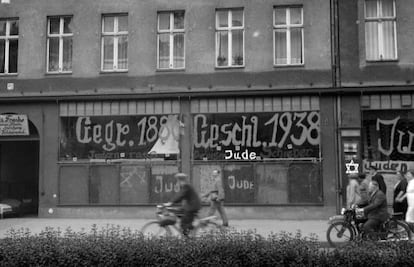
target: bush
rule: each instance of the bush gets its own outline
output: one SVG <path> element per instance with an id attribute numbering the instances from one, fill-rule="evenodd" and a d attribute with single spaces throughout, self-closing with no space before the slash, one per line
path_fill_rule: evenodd
<path id="1" fill-rule="evenodd" d="M 28 229 L 11 230 L 7 237 L 0 242 L 0 266 L 7 266 L 345 266 L 414 266 L 414 245 L 408 242 L 392 243 L 354 243 L 340 250 L 327 249 L 321 248 L 315 237 L 302 237 L 300 231 L 295 235 L 283 232 L 263 237 L 251 231 L 247 232 L 226 231 L 207 234 L 201 237 L 188 239 L 178 238 L 160 238 L 146 237 L 139 233 L 117 226 L 109 225 L 105 228 L 99 229 L 95 226 L 88 232 L 74 232 L 69 228 L 63 232 L 59 229 L 47 228 L 39 234 L 33 236 Z"/>

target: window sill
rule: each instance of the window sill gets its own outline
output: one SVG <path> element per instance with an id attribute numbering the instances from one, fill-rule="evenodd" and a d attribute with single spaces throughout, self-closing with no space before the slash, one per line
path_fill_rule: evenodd
<path id="1" fill-rule="evenodd" d="M 0 73 L 0 77 L 2 78 L 7 77 L 17 77 L 18 75 L 18 73 Z"/>
<path id="2" fill-rule="evenodd" d="M 161 73 L 166 72 L 185 72 L 185 68 L 182 68 L 178 69 L 156 69 L 156 72 L 163 72 Z"/>
<path id="3" fill-rule="evenodd" d="M 304 64 L 288 64 L 284 65 L 273 65 L 274 68 L 295 68 L 299 67 L 302 68 L 306 65 Z"/>
<path id="4" fill-rule="evenodd" d="M 74 74 L 71 72 L 46 72 L 45 75 L 48 76 L 57 76 L 61 75 L 66 76 Z"/>
<path id="5" fill-rule="evenodd" d="M 101 69 L 100 74 L 116 74 L 120 73 L 120 74 L 124 73 L 128 73 L 128 70 L 116 70 L 118 71 L 112 70 L 110 70 L 106 71 L 102 70 Z"/>
<path id="6" fill-rule="evenodd" d="M 215 66 L 215 69 L 217 70 L 221 70 L 236 69 L 240 69 L 245 68 L 245 65 L 241 65 L 239 66 Z"/>
<path id="7" fill-rule="evenodd" d="M 381 64 L 386 63 L 384 64 L 389 63 L 396 63 L 400 60 L 396 59 L 390 59 L 388 60 L 366 60 L 366 63 L 369 64 Z"/>

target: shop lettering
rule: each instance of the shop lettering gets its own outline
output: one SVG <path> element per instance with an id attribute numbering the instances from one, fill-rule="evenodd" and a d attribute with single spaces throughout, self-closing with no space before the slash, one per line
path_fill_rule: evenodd
<path id="1" fill-rule="evenodd" d="M 164 181 L 164 177 L 160 175 L 156 175 L 155 178 L 156 185 L 154 189 L 154 192 L 158 194 L 165 192 L 166 193 L 173 192 L 178 193 L 180 190 L 180 184 L 177 182 L 168 182 Z"/>
<path id="2" fill-rule="evenodd" d="M 227 160 L 231 159 L 240 160 L 255 160 L 256 158 L 256 153 L 254 152 L 249 152 L 247 149 L 243 152 L 235 152 L 231 150 L 225 150 L 225 159 Z"/>
<path id="3" fill-rule="evenodd" d="M 250 181 L 243 179 L 236 179 L 236 177 L 232 175 L 228 177 L 228 184 L 230 189 L 233 190 L 237 189 L 252 190 L 254 189 L 254 185 L 252 181 Z"/>
<path id="4" fill-rule="evenodd" d="M 378 141 L 378 149 L 383 155 L 390 156 L 393 152 L 395 147 L 399 154 L 404 154 L 413 155 L 414 153 L 413 149 L 414 133 L 410 131 L 405 132 L 397 129 L 397 124 L 400 118 L 400 115 L 394 119 L 390 120 L 383 120 L 378 118 L 376 125 L 376 130 L 379 131 L 384 127 L 391 127 L 391 132 L 388 140 L 383 140 L 380 134 Z M 384 144 L 390 144 L 387 149 Z"/>
<path id="5" fill-rule="evenodd" d="M 268 147 L 264 148 L 263 147 L 263 152 L 259 155 L 263 158 L 304 158 L 311 157 L 312 155 L 313 150 L 311 149 L 306 149 L 294 148 L 290 150 L 284 150 L 275 148 Z"/>
<path id="6" fill-rule="evenodd" d="M 110 151 L 114 150 L 118 146 L 123 146 L 126 144 L 126 140 L 124 138 L 130 131 L 129 125 L 124 125 L 120 123 L 116 123 L 112 120 L 103 126 L 101 125 L 92 125 L 91 122 L 90 117 L 78 117 L 76 124 L 76 136 L 79 143 L 87 144 L 92 142 L 96 144 L 100 144 L 104 141 L 102 148 L 106 151 Z"/>
<path id="7" fill-rule="evenodd" d="M 375 166 L 377 168 L 379 172 L 386 173 L 394 173 L 397 171 L 405 172 L 409 169 L 408 166 L 407 162 L 399 161 L 375 161 L 373 162 L 365 161 L 364 160 L 363 165 L 365 171 L 369 170 L 370 165 L 371 166 Z"/>
<path id="8" fill-rule="evenodd" d="M 272 117 L 262 124 L 259 121 L 259 115 L 242 115 L 238 121 L 234 119 L 228 119 L 230 122 L 215 123 L 208 121 L 207 115 L 199 114 L 194 116 L 194 144 L 195 148 L 210 148 L 234 146 L 238 146 L 254 148 L 263 147 L 276 147 L 281 148 L 290 142 L 294 145 L 300 146 L 307 142 L 312 145 L 319 145 L 319 112 L 311 111 L 313 112 L 293 112 L 275 113 Z M 259 140 L 259 129 L 264 132 L 270 132 L 268 140 Z"/>

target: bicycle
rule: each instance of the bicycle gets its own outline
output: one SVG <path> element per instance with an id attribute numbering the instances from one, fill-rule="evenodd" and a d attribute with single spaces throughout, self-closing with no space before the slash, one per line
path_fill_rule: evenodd
<path id="1" fill-rule="evenodd" d="M 183 235 L 182 230 L 180 226 L 179 221 L 183 215 L 183 208 L 171 207 L 160 204 L 156 205 L 156 220 L 153 220 L 145 224 L 141 229 L 141 233 L 148 236 L 169 237 L 177 235 L 179 236 Z M 193 223 L 193 227 L 188 235 L 188 236 L 192 237 L 197 236 L 201 236 L 206 233 L 221 229 L 221 226 L 213 221 L 218 217 L 214 216 L 210 216 L 202 218 L 196 217 Z"/>
<path id="2" fill-rule="evenodd" d="M 352 241 L 360 239 L 375 241 L 392 241 L 411 240 L 411 231 L 408 224 L 404 221 L 399 220 L 397 216 L 401 214 L 396 213 L 391 215 L 388 220 L 381 224 L 379 230 L 365 235 L 362 230 L 363 218 L 357 215 L 356 211 L 353 207 L 352 209 L 342 209 L 341 214 L 330 217 L 328 222 L 330 225 L 327 230 L 327 242 L 333 247 L 338 247 L 343 246 Z"/>

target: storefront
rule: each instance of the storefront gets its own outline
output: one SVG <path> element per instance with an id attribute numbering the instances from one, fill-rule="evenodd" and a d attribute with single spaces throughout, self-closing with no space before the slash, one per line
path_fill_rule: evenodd
<path id="1" fill-rule="evenodd" d="M 225 203 L 232 205 L 278 205 L 301 204 L 323 204 L 323 189 L 321 172 L 320 125 L 319 103 L 318 98 L 305 97 L 287 98 L 276 98 L 256 99 L 252 98 L 196 100 L 192 101 L 193 132 L 192 161 L 194 181 L 199 184 L 200 192 L 208 190 L 211 179 L 211 173 L 214 168 L 222 171 L 225 192 L 226 196 Z"/>
<path id="2" fill-rule="evenodd" d="M 375 166 L 384 177 L 385 182 L 387 186 L 387 194 L 388 204 L 392 206 L 394 186 L 398 180 L 396 174 L 397 171 L 405 172 L 414 169 L 414 104 L 412 94 L 386 94 L 382 95 L 375 95 L 363 96 L 362 101 L 362 142 L 363 146 L 362 155 L 363 165 L 362 170 L 366 172 L 370 166 Z"/>
<path id="3" fill-rule="evenodd" d="M 336 205 L 332 202 L 334 178 L 324 180 L 324 172 L 333 172 L 334 159 L 322 161 L 321 105 L 319 96 L 281 97 L 180 98 L 157 100 L 132 100 L 77 102 L 59 102 L 58 174 L 56 189 L 53 195 L 56 203 L 50 216 L 104 216 L 109 213 L 132 217 L 152 217 L 154 204 L 169 201 L 180 189 L 173 175 L 179 171 L 189 173 L 193 185 L 202 194 L 208 190 L 212 181 L 210 175 L 213 169 L 221 169 L 226 197 L 225 201 L 230 217 L 256 217 L 303 218 L 332 212 Z M 332 114 L 333 101 L 327 98 L 324 113 Z M 322 125 L 332 131 L 333 125 L 326 123 Z M 331 155 L 336 152 L 327 150 Z M 328 140 L 326 147 L 331 147 Z"/>

